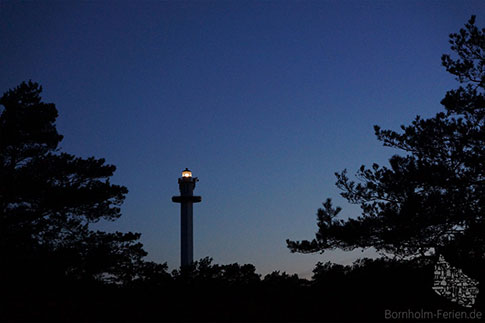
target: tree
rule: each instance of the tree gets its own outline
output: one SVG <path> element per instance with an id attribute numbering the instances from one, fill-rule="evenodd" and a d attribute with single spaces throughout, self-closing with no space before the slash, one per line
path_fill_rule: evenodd
<path id="1" fill-rule="evenodd" d="M 251 264 L 246 264 L 240 265 L 237 263 L 222 265 L 212 264 L 213 259 L 209 257 L 206 257 L 189 265 L 191 266 L 182 267 L 178 270 L 174 270 L 172 274 L 175 280 L 187 285 L 209 285 L 213 287 L 218 284 L 220 285 L 237 286 L 244 286 L 254 284 L 260 282 L 260 275 L 256 273 L 256 268 Z"/>
<path id="2" fill-rule="evenodd" d="M 341 191 L 341 195 L 350 202 L 361 206 L 362 214 L 354 219 L 342 220 L 337 217 L 341 209 L 333 207 L 329 198 L 317 212 L 318 231 L 314 240 L 294 241 L 287 240 L 287 245 L 292 252 L 323 252 L 328 249 L 339 248 L 346 250 L 370 247 L 400 257 L 409 257 L 423 256 L 430 251 L 447 255 L 462 263 L 477 275 L 484 270 L 485 258 L 485 36 L 485 29 L 477 29 L 473 15 L 464 28 L 450 36 L 451 49 L 457 56 L 442 55 L 442 64 L 460 83 L 459 88 L 447 92 L 441 103 L 446 109 L 428 120 L 417 116 L 410 126 L 401 126 L 401 131 L 383 130 L 379 126 L 374 127 L 377 139 L 387 146 L 401 150 L 404 155 L 394 155 L 389 161 L 389 166 L 381 166 L 374 164 L 370 168 L 362 165 L 356 174 L 357 180 L 351 180 L 345 171 L 336 174 L 337 180 L 336 185 Z"/>
<path id="3" fill-rule="evenodd" d="M 51 277 L 55 279 L 78 279 L 102 281 L 125 282 L 136 278 L 136 269 L 143 264 L 142 258 L 146 255 L 139 240 L 140 233 L 108 233 L 91 230 L 89 225 L 102 219 L 112 221 L 120 217 L 120 206 L 128 192 L 125 186 L 111 184 L 109 180 L 116 168 L 112 165 L 105 164 L 105 160 L 92 157 L 84 159 L 62 152 L 57 148 L 63 137 L 57 132 L 55 124 L 58 113 L 54 104 L 42 102 L 40 95 L 42 87 L 30 81 L 21 84 L 15 88 L 6 92 L 0 99 L 0 250 L 3 260 L 1 276 L 9 281 L 14 277 L 24 280 Z"/>
<path id="4" fill-rule="evenodd" d="M 275 287 L 281 289 L 287 288 L 285 289 L 297 288 L 304 285 L 307 281 L 304 279 L 299 278 L 297 274 L 290 275 L 290 274 L 276 270 L 266 275 L 262 281 L 263 285 L 271 287 Z"/>

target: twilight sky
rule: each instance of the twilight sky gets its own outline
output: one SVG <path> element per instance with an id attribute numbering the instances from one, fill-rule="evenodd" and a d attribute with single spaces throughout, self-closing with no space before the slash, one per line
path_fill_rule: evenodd
<path id="1" fill-rule="evenodd" d="M 347 168 L 352 175 L 361 164 L 384 163 L 396 151 L 383 147 L 374 137 L 372 125 L 395 129 L 409 122 L 418 114 L 427 118 L 442 109 L 439 103 L 445 92 L 458 84 L 440 66 L 440 55 L 449 52 L 448 34 L 459 30 L 473 13 L 477 15 L 477 25 L 485 27 L 485 4 L 481 1 L 133 1 L 55 1 L 29 2 L 0 0 L 0 93 L 12 88 L 30 78 L 44 86 L 43 101 L 55 103 L 59 111 L 58 131 L 65 136 L 61 146 L 64 151 L 83 157 L 96 156 L 118 167 L 112 182 L 127 186 L 129 190 L 120 221 L 97 225 L 103 229 L 141 232 L 143 242 L 151 260 L 168 263 L 171 270 L 179 265 L 179 205 L 171 202 L 171 196 L 178 195 L 177 179 L 186 166 L 200 179 L 195 191 L 204 201 L 194 206 L 194 258 L 212 257 L 216 263 L 253 263 L 262 275 L 278 269 L 308 277 L 316 262 L 329 260 L 346 264 L 362 254 L 361 250 L 351 253 L 335 251 L 319 255 L 290 254 L 284 239 L 311 239 L 316 231 L 316 211 L 327 197 L 332 197 L 346 218 L 358 215 L 359 209 L 340 198 L 333 173 Z"/>

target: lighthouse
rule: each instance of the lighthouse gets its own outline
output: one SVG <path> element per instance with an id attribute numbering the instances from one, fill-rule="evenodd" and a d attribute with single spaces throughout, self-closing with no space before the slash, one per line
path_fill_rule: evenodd
<path id="1" fill-rule="evenodd" d="M 182 176 L 178 180 L 179 188 L 180 192 L 180 196 L 173 196 L 171 201 L 181 204 L 181 266 L 183 267 L 193 263 L 193 203 L 201 202 L 201 196 L 194 196 L 193 194 L 198 178 L 192 176 L 192 172 L 187 168 L 182 172 Z"/>

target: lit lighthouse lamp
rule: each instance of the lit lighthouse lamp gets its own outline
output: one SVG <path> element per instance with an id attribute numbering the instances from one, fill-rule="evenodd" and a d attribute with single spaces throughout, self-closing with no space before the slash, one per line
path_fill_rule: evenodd
<path id="1" fill-rule="evenodd" d="M 182 177 L 185 178 L 193 177 L 192 176 L 192 172 L 186 168 L 182 173 Z"/>
<path id="2" fill-rule="evenodd" d="M 201 202 L 201 196 L 194 196 L 193 194 L 198 178 L 192 177 L 192 173 L 187 167 L 182 173 L 182 177 L 178 179 L 179 188 L 180 192 L 180 196 L 173 196 L 171 201 L 181 204 L 181 267 L 193 264 L 193 203 Z"/>

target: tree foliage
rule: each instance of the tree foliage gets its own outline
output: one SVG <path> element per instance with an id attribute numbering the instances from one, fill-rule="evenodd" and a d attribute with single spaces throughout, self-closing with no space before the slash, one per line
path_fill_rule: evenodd
<path id="1" fill-rule="evenodd" d="M 224 265 L 212 264 L 213 258 L 207 257 L 195 262 L 188 266 L 181 267 L 179 270 L 174 270 L 172 274 L 174 280 L 189 285 L 210 285 L 213 287 L 221 284 L 231 286 L 245 286 L 260 282 L 260 275 L 256 273 L 256 269 L 254 265 L 248 264 L 239 265 L 238 263 Z"/>
<path id="2" fill-rule="evenodd" d="M 41 102 L 41 86 L 29 81 L 21 84 L 15 88 L 6 92 L 0 99 L 0 251 L 3 256 L 2 277 L 47 277 L 105 281 L 126 282 L 136 278 L 136 269 L 143 264 L 142 259 L 146 254 L 138 240 L 141 235 L 134 233 L 109 233 L 91 230 L 90 225 L 102 219 L 112 221 L 120 217 L 120 207 L 127 192 L 126 187 L 109 183 L 116 167 L 105 163 L 105 159 L 81 158 L 60 151 L 58 147 L 62 137 L 57 131 L 55 123 L 58 113 L 54 104 Z"/>
<path id="3" fill-rule="evenodd" d="M 351 203 L 360 205 L 362 213 L 359 217 L 346 220 L 339 219 L 340 208 L 334 208 L 328 199 L 317 213 L 318 231 L 315 238 L 309 241 L 286 241 L 291 252 L 322 252 L 329 249 L 340 248 L 347 250 L 370 247 L 399 256 L 410 256 L 423 255 L 430 250 L 476 261 L 484 263 L 485 255 L 485 30 L 477 27 L 473 15 L 464 28 L 450 36 L 451 49 L 455 55 L 442 55 L 442 64 L 448 72 L 455 76 L 460 85 L 457 89 L 448 91 L 441 103 L 446 110 L 426 120 L 418 116 L 410 125 L 401 126 L 401 131 L 384 130 L 375 125 L 376 138 L 386 146 L 398 149 L 404 153 L 390 158 L 388 167 L 374 164 L 370 167 L 361 166 L 356 175 L 356 180 L 350 179 L 346 170 L 336 174 L 337 180 L 336 185 L 341 191 L 341 195 Z"/>

